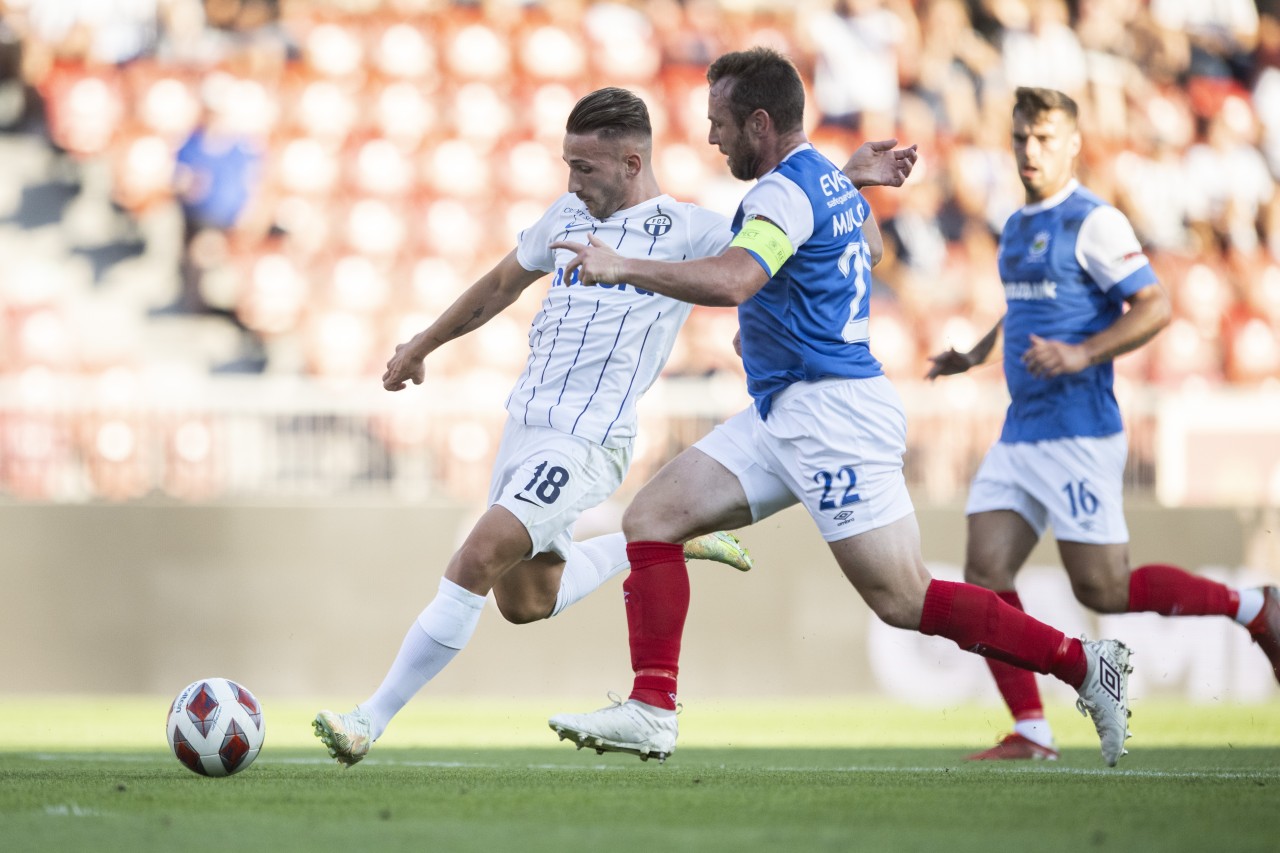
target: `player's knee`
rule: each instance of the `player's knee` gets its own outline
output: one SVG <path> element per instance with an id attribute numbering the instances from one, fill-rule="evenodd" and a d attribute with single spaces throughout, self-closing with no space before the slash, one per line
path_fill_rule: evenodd
<path id="1" fill-rule="evenodd" d="M 622 531 L 628 541 L 665 541 L 664 534 L 661 524 L 663 517 L 662 513 L 654 509 L 650 509 L 644 501 L 634 501 L 624 512 L 622 520 Z"/>
<path id="2" fill-rule="evenodd" d="M 499 596 L 495 594 L 495 601 L 499 611 L 503 618 L 510 623 L 519 625 L 527 624 L 548 618 L 555 602 L 548 603 L 527 597 L 514 598 Z"/>
<path id="3" fill-rule="evenodd" d="M 880 619 L 888 626 L 905 630 L 918 630 L 921 623 L 919 608 L 897 607 L 889 607 L 875 611 Z"/>
<path id="4" fill-rule="evenodd" d="M 1110 583 L 1078 582 L 1073 584 L 1073 590 L 1076 598 L 1081 604 L 1097 613 L 1112 614 L 1127 612 L 1129 595 L 1127 585 L 1122 586 Z"/>
<path id="5" fill-rule="evenodd" d="M 991 565 L 975 562 L 967 562 L 964 569 L 964 581 L 969 584 L 996 591 L 1012 589 L 1014 585 L 1014 576 L 1008 573 L 995 570 Z"/>
<path id="6" fill-rule="evenodd" d="M 486 540 L 482 538 L 472 537 L 456 552 L 451 561 L 451 572 L 463 579 L 463 585 L 470 587 L 477 585 L 491 587 L 513 562 L 510 556 L 503 551 L 500 543 Z"/>
<path id="7" fill-rule="evenodd" d="M 914 601 L 901 595 L 879 594 L 872 593 L 864 596 L 868 605 L 880 620 L 891 627 L 907 630 L 917 630 L 920 626 L 922 602 Z"/>
<path id="8" fill-rule="evenodd" d="M 989 589 L 994 588 L 995 580 L 990 573 L 967 565 L 964 570 L 963 577 L 964 582 L 973 585 Z"/>

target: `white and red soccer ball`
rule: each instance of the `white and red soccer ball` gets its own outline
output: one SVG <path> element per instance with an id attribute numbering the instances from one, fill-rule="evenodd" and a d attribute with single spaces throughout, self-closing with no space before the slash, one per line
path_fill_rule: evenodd
<path id="1" fill-rule="evenodd" d="M 197 774 L 215 777 L 229 776 L 247 768 L 256 758 L 263 744 L 265 730 L 261 706 L 251 692 L 234 681 L 222 678 L 207 678 L 193 682 L 181 691 L 171 705 L 166 730 L 169 745 L 180 762 Z"/>

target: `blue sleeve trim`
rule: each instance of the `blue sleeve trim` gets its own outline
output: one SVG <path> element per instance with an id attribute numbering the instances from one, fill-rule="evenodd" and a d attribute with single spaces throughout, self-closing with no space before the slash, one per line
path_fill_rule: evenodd
<path id="1" fill-rule="evenodd" d="M 751 256 L 762 268 L 768 277 L 772 278 L 773 274 L 768 265 L 760 254 L 753 250 L 744 246 L 738 245 L 737 248 L 741 248 L 748 252 Z"/>
<path id="2" fill-rule="evenodd" d="M 1114 301 L 1122 301 L 1132 296 L 1147 286 L 1158 283 L 1158 279 L 1152 267 L 1148 264 L 1141 267 L 1122 280 L 1114 284 L 1108 291 Z"/>

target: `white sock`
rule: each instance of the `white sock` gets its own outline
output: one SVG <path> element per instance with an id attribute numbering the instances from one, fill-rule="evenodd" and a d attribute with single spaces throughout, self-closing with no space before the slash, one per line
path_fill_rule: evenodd
<path id="1" fill-rule="evenodd" d="M 1043 718 L 1034 718 L 1015 721 L 1014 732 L 1044 747 L 1054 748 L 1054 740 L 1050 724 Z"/>
<path id="2" fill-rule="evenodd" d="M 373 739 L 380 737 L 393 717 L 421 688 L 441 671 L 467 643 L 476 628 L 486 597 L 475 594 L 442 577 L 437 595 L 409 628 L 400 650 L 381 684 L 372 696 L 358 706 L 371 718 Z"/>
<path id="3" fill-rule="evenodd" d="M 1234 618 L 1240 625 L 1248 625 L 1261 611 L 1265 602 L 1265 593 L 1261 587 L 1238 590 L 1239 600 L 1239 605 L 1237 613 Z"/>
<path id="4" fill-rule="evenodd" d="M 574 542 L 571 548 L 563 570 L 561 584 L 554 607 L 550 615 L 554 616 L 586 596 L 629 566 L 626 551 L 626 540 L 622 532 L 595 537 L 581 542 Z"/>

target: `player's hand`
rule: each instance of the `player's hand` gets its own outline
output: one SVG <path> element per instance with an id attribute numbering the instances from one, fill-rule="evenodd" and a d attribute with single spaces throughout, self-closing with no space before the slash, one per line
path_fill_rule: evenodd
<path id="1" fill-rule="evenodd" d="M 849 159 L 843 170 L 856 187 L 881 186 L 900 187 L 910 174 L 918 158 L 916 145 L 894 150 L 897 139 L 866 142 L 860 146 Z"/>
<path id="2" fill-rule="evenodd" d="M 423 357 L 417 356 L 411 343 L 396 345 L 395 355 L 387 362 L 387 368 L 382 377 L 383 388 L 389 391 L 400 391 L 406 387 L 406 382 L 411 381 L 415 385 L 421 385 L 424 380 L 425 369 Z"/>
<path id="3" fill-rule="evenodd" d="M 596 236 L 590 235 L 588 239 L 589 245 L 568 241 L 560 241 L 550 244 L 551 249 L 562 249 L 573 252 L 576 256 L 564 267 L 564 277 L 566 282 L 571 281 L 571 275 L 576 270 L 578 274 L 578 283 L 585 285 L 608 284 L 622 283 L 621 256 Z"/>
<path id="4" fill-rule="evenodd" d="M 1035 335 L 1030 335 L 1031 346 L 1023 353 L 1022 361 L 1032 375 L 1041 378 L 1053 378 L 1061 375 L 1078 373 L 1090 365 L 1090 359 L 1083 347 L 1065 342 L 1045 339 Z"/>
<path id="5" fill-rule="evenodd" d="M 969 354 L 959 352 L 952 347 L 946 351 L 937 355 L 929 357 L 931 367 L 924 378 L 932 381 L 939 376 L 954 375 L 966 372 L 973 366 L 973 361 Z"/>

